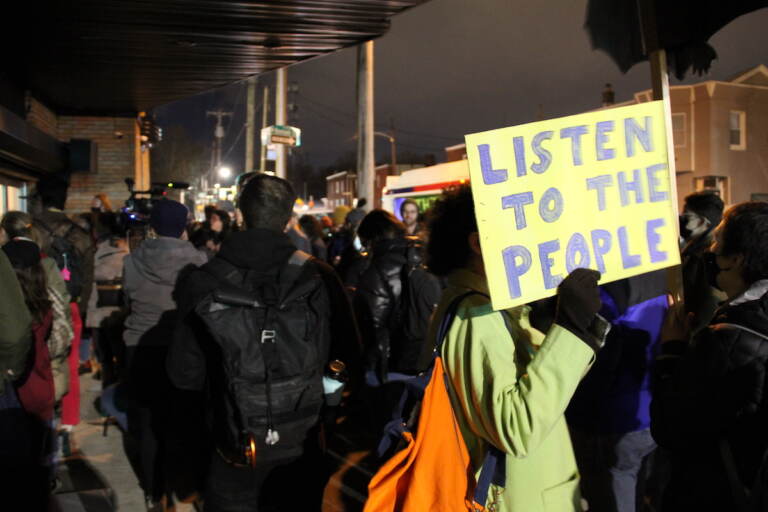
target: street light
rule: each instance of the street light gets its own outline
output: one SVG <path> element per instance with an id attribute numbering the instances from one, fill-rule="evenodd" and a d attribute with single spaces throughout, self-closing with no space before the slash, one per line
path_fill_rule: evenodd
<path id="1" fill-rule="evenodd" d="M 218 170 L 218 175 L 223 179 L 227 179 L 231 176 L 232 172 L 230 167 L 225 166 L 221 166 Z"/>

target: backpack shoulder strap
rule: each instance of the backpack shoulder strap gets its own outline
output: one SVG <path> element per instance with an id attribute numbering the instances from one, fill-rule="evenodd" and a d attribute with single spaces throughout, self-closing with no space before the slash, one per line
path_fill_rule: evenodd
<path id="1" fill-rule="evenodd" d="M 218 280 L 233 285 L 239 284 L 242 280 L 244 274 L 237 267 L 227 261 L 220 258 L 214 258 L 200 268 L 201 269 Z"/>
<path id="2" fill-rule="evenodd" d="M 300 250 L 296 250 L 291 256 L 280 273 L 279 279 L 279 283 L 281 294 L 280 299 L 283 300 L 300 280 L 300 278 L 304 275 L 308 268 L 307 263 L 313 260 L 313 256 Z"/>
<path id="3" fill-rule="evenodd" d="M 439 354 L 441 347 L 461 303 L 468 297 L 476 294 L 485 296 L 485 294 L 473 290 L 464 293 L 454 298 L 447 308 L 440 323 L 436 334 L 435 343 L 435 354 Z"/>

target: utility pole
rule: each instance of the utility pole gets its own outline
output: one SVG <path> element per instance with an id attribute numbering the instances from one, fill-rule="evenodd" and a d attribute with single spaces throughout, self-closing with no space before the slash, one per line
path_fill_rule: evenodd
<path id="1" fill-rule="evenodd" d="M 217 121 L 214 133 L 214 138 L 212 152 L 212 159 L 210 173 L 209 177 L 210 181 L 208 185 L 210 188 L 216 181 L 216 172 L 221 164 L 221 156 L 222 144 L 225 133 L 222 121 L 224 117 L 231 117 L 233 113 L 220 110 L 215 111 L 207 111 L 207 117 L 216 117 Z"/>
<path id="2" fill-rule="evenodd" d="M 287 69 L 284 67 L 277 70 L 276 98 L 275 117 L 275 124 L 283 126 L 287 125 Z M 285 144 L 277 144 L 277 154 L 275 172 L 277 177 L 286 179 L 286 162 L 287 148 Z"/>
<path id="3" fill-rule="evenodd" d="M 265 86 L 263 91 L 262 116 L 262 128 L 268 128 L 269 99 L 269 87 Z M 261 141 L 260 154 L 260 172 L 263 173 L 266 171 L 266 156 L 267 144 Z"/>
<path id="4" fill-rule="evenodd" d="M 256 128 L 255 115 L 256 91 L 256 77 L 250 77 L 247 82 L 247 99 L 246 122 L 246 145 L 245 172 L 250 172 L 254 170 L 254 142 Z"/>
<path id="5" fill-rule="evenodd" d="M 374 207 L 374 119 L 373 98 L 374 62 L 374 41 L 368 41 L 358 46 L 357 73 L 357 131 L 358 135 L 357 146 L 357 189 L 358 200 L 365 198 L 368 210 Z"/>

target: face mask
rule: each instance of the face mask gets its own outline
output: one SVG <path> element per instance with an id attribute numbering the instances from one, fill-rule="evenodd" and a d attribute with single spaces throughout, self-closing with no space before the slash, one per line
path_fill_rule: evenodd
<path id="1" fill-rule="evenodd" d="M 722 268 L 717 265 L 715 252 L 706 252 L 704 255 L 705 270 L 709 285 L 718 290 L 722 290 L 717 281 L 717 277 L 720 272 L 731 270 L 730 268 Z"/>
<path id="2" fill-rule="evenodd" d="M 679 217 L 679 232 L 681 237 L 686 240 L 690 238 L 693 232 L 687 228 L 688 220 L 688 216 L 680 214 Z"/>

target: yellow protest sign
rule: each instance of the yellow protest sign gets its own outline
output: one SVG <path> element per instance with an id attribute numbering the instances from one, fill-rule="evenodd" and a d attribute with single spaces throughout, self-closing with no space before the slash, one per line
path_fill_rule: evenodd
<path id="1" fill-rule="evenodd" d="M 662 102 L 656 101 L 466 135 L 466 146 L 472 187 L 484 261 L 494 309 L 504 309 L 553 295 L 559 282 L 574 268 L 587 267 L 599 270 L 604 283 L 679 264 L 674 183 L 668 172 L 666 133 Z"/>

